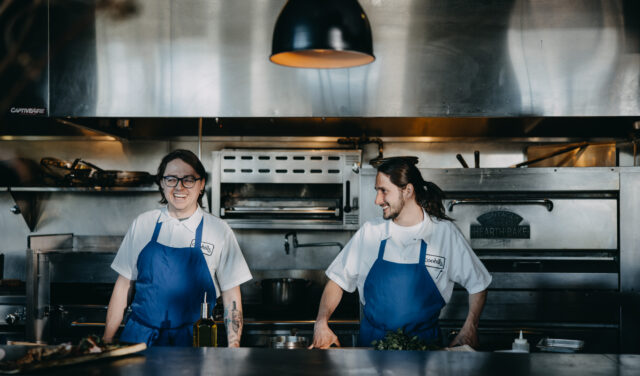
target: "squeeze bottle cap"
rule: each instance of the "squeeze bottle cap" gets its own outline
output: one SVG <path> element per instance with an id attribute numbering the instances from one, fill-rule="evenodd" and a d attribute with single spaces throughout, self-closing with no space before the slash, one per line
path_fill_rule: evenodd
<path id="1" fill-rule="evenodd" d="M 520 344 L 526 344 L 528 343 L 527 339 L 523 338 L 523 333 L 521 329 L 520 331 L 519 338 L 517 338 L 515 339 L 515 343 Z"/>

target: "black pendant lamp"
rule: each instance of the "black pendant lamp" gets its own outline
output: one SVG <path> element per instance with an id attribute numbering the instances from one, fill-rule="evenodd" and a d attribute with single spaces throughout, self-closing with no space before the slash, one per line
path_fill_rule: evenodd
<path id="1" fill-rule="evenodd" d="M 280 65 L 301 68 L 343 68 L 364 65 L 374 61 L 371 31 L 370 25 L 367 17 L 357 0 L 289 0 L 285 5 L 278 18 L 274 30 L 273 37 L 271 61 Z"/>

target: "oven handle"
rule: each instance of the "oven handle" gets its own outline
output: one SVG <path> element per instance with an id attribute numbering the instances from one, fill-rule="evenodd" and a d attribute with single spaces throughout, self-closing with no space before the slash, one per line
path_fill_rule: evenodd
<path id="1" fill-rule="evenodd" d="M 549 212 L 553 211 L 554 203 L 549 199 L 525 200 L 494 200 L 472 199 L 465 199 L 461 200 L 451 200 L 448 205 L 448 210 L 452 211 L 454 206 L 459 205 L 541 205 L 546 207 Z"/>
<path id="2" fill-rule="evenodd" d="M 223 214 L 237 213 L 240 214 L 330 214 L 339 217 L 340 215 L 340 209 L 338 208 L 315 207 L 303 208 L 292 208 L 274 207 L 268 208 L 246 207 L 233 207 L 224 209 Z"/>
<path id="3" fill-rule="evenodd" d="M 477 330 L 479 334 L 512 334 L 517 337 L 521 331 L 526 335 L 544 335 L 544 331 L 541 329 L 537 330 L 534 328 L 526 328 L 522 329 L 516 328 L 487 328 L 479 327 Z M 454 329 L 448 332 L 448 337 L 453 338 L 459 334 L 459 330 Z"/>
<path id="4" fill-rule="evenodd" d="M 70 326 L 75 327 L 103 327 L 107 324 L 103 322 L 84 322 L 72 321 L 70 324 Z"/>
<path id="5" fill-rule="evenodd" d="M 74 321 L 70 323 L 71 328 L 72 327 L 105 327 L 107 323 L 101 322 L 82 322 Z M 119 325 L 122 329 L 125 325 L 123 322 L 122 324 Z"/>
<path id="6" fill-rule="evenodd" d="M 521 256 L 499 255 L 481 255 L 477 257 L 483 261 L 499 260 L 500 261 L 528 262 L 551 261 L 588 261 L 611 262 L 616 260 L 616 258 L 612 256 Z"/>

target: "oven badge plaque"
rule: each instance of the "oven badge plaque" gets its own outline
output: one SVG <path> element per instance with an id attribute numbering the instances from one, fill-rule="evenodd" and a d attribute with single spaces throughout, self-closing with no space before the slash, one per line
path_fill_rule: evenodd
<path id="1" fill-rule="evenodd" d="M 517 214 L 507 211 L 491 211 L 483 214 L 476 219 L 481 224 L 470 224 L 470 239 L 530 239 L 530 225 L 519 225 L 523 218 Z"/>

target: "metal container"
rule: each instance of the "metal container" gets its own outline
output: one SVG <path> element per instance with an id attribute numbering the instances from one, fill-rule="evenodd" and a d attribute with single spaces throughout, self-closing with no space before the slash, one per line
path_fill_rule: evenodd
<path id="1" fill-rule="evenodd" d="M 308 341 L 306 337 L 293 335 L 289 336 L 278 336 L 270 337 L 269 342 L 269 347 L 279 349 L 302 349 L 308 347 Z"/>
<path id="2" fill-rule="evenodd" d="M 542 351 L 549 352 L 553 352 L 572 353 L 581 351 L 584 346 L 584 341 L 580 340 L 559 339 L 551 338 L 542 338 L 538 343 L 536 347 Z"/>
<path id="3" fill-rule="evenodd" d="M 298 305 L 300 306 L 304 303 L 307 289 L 310 286 L 311 282 L 305 279 L 289 278 L 275 278 L 271 279 L 265 279 L 261 281 L 263 303 L 265 306 L 274 308 L 281 307 L 289 307 Z"/>

